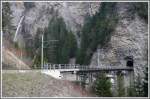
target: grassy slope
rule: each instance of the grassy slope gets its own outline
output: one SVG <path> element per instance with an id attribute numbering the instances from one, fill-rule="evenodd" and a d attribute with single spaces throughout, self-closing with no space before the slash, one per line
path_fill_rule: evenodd
<path id="1" fill-rule="evenodd" d="M 3 73 L 3 78 L 2 83 L 3 83 L 2 87 L 3 89 L 2 93 L 4 97 L 15 97 L 13 96 L 19 97 L 17 96 L 24 97 L 58 97 L 75 97 L 80 96 L 78 97 L 86 96 L 90 96 L 86 91 L 82 91 L 80 87 L 68 81 L 58 80 L 46 75 L 42 74 L 38 72 L 30 72 L 26 73 Z"/>

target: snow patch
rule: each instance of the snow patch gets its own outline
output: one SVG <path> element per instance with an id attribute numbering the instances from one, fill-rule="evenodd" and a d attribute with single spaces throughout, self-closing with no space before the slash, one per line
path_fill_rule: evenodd
<path id="1" fill-rule="evenodd" d="M 47 75 L 49 75 L 57 79 L 61 79 L 62 77 L 62 75 L 61 75 L 59 70 L 45 70 L 41 71 L 41 72 Z"/>

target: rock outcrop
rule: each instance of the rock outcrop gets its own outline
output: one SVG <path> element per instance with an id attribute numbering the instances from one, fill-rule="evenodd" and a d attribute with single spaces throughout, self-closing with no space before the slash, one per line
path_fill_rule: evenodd
<path id="1" fill-rule="evenodd" d="M 142 78 L 144 75 L 143 71 L 144 71 L 146 65 L 148 65 L 148 58 L 147 60 L 148 54 L 148 27 L 147 23 L 143 20 L 137 15 L 135 15 L 135 18 L 133 18 L 129 10 L 128 11 L 130 4 L 128 3 L 118 3 L 117 5 L 118 9 L 119 21 L 117 26 L 113 34 L 112 35 L 111 39 L 107 46 L 99 51 L 99 56 L 100 66 L 111 66 L 109 65 L 116 66 L 126 66 L 126 62 L 125 57 L 129 56 L 133 56 L 134 70 L 135 76 L 136 78 L 139 74 Z M 93 56 L 91 62 L 91 66 L 97 66 L 98 62 L 97 61 L 98 55 L 97 50 Z"/>
<path id="2" fill-rule="evenodd" d="M 36 34 L 37 28 L 44 28 L 48 26 L 49 20 L 51 20 L 52 16 L 56 16 L 56 13 L 60 18 L 61 16 L 64 20 L 68 28 L 69 29 L 75 32 L 79 31 L 83 25 L 85 16 L 88 14 L 91 15 L 95 14 L 98 9 L 100 5 L 99 4 L 101 3 L 88 3 L 82 2 L 84 3 L 73 2 L 75 3 L 67 2 L 34 2 L 32 5 L 32 7 L 28 8 L 25 7 L 23 2 L 17 2 L 19 3 L 13 2 L 15 3 L 10 3 L 10 5 L 12 13 L 13 18 L 12 23 L 17 29 L 17 26 L 21 18 L 21 16 L 25 16 L 23 23 L 24 29 L 24 33 L 28 33 L 33 36 Z"/>

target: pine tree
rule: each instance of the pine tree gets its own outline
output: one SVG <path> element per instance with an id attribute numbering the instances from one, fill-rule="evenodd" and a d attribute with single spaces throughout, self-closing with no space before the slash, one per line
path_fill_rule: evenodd
<path id="1" fill-rule="evenodd" d="M 108 79 L 104 73 L 100 73 L 100 74 L 94 83 L 93 88 L 96 94 L 97 95 L 101 97 L 111 97 L 112 96 L 111 87 L 111 83 L 109 79 Z"/>
<path id="2" fill-rule="evenodd" d="M 142 96 L 147 97 L 148 97 L 148 67 L 146 67 L 145 73 L 145 77 L 143 87 L 144 95 Z"/>
<path id="3" fill-rule="evenodd" d="M 34 38 L 34 39 L 33 43 L 34 41 L 33 45 L 32 52 L 34 56 L 33 59 L 33 67 L 31 68 L 41 68 L 41 35 L 43 32 L 41 28 L 38 28 L 36 32 L 36 34 Z"/>
<path id="4" fill-rule="evenodd" d="M 141 79 L 142 78 L 138 75 L 135 85 L 136 93 L 137 98 L 138 97 L 142 97 L 144 93 L 143 92 L 143 85 Z"/>
<path id="5" fill-rule="evenodd" d="M 127 90 L 127 96 L 130 97 L 135 97 L 136 95 L 136 90 L 134 86 L 130 86 L 132 87 L 128 87 Z"/>
<path id="6" fill-rule="evenodd" d="M 99 12 L 98 12 L 93 16 L 91 17 L 87 15 L 83 28 L 81 32 L 82 32 L 81 37 L 81 43 L 80 50 L 78 51 L 76 63 L 81 64 L 88 65 L 93 54 L 96 50 L 98 45 L 102 45 L 100 46 L 102 47 L 108 43 L 110 41 L 111 35 L 115 28 L 118 20 L 116 8 L 116 3 L 102 3 L 100 9 L 99 7 Z"/>
<path id="7" fill-rule="evenodd" d="M 71 58 L 76 56 L 77 48 L 77 42 L 75 37 L 73 33 L 71 32 L 69 32 L 68 35 L 68 39 L 69 43 L 68 41 L 69 45 L 69 50 L 70 48 L 69 53 L 69 57 Z"/>
<path id="8" fill-rule="evenodd" d="M 147 24 L 148 22 L 148 3 L 146 2 L 142 2 L 138 3 L 134 3 L 134 9 L 132 10 L 135 10 L 138 15 L 143 19 L 144 19 Z"/>
<path id="9" fill-rule="evenodd" d="M 129 97 L 133 96 L 136 97 L 134 96 L 140 97 L 144 97 L 142 96 L 147 97 L 148 97 L 148 67 L 146 67 L 145 72 L 145 76 L 144 81 L 142 84 L 141 77 L 138 75 L 137 79 L 135 83 L 135 86 L 133 86 L 130 88 L 128 88 L 128 96 L 131 96 Z"/>
<path id="10" fill-rule="evenodd" d="M 39 29 L 37 30 L 37 34 L 35 38 L 35 48 L 36 50 L 39 45 L 40 41 L 38 40 L 40 36 L 40 34 L 44 32 L 44 41 L 57 40 L 59 41 L 57 42 L 48 42 L 44 43 L 44 61 L 47 62 L 59 64 L 59 63 L 61 64 L 65 64 L 69 62 L 69 59 L 76 56 L 77 46 L 76 38 L 75 37 L 72 31 L 68 31 L 66 27 L 66 25 L 62 18 L 56 17 L 56 16 L 52 18 L 49 22 L 48 27 L 45 28 L 44 31 L 42 31 Z M 39 58 L 40 54 L 40 52 L 38 56 L 37 58 L 38 58 Z M 36 59 L 38 60 L 40 59 L 38 59 Z M 35 61 L 37 62 L 39 61 Z"/>

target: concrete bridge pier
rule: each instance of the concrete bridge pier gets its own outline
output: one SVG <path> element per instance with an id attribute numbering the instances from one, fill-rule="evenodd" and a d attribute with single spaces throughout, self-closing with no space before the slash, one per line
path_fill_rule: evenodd
<path id="1" fill-rule="evenodd" d="M 88 77 L 89 79 L 89 83 L 90 85 L 93 81 L 93 74 L 91 73 L 90 72 Z"/>
<path id="2" fill-rule="evenodd" d="M 111 74 L 112 74 L 112 78 L 110 79 L 113 79 L 112 84 L 112 88 L 111 88 L 113 96 L 117 96 L 117 72 L 116 71 L 112 71 Z"/>
<path id="3" fill-rule="evenodd" d="M 127 72 L 123 75 L 124 77 L 124 81 L 125 95 L 129 94 L 128 93 L 128 88 L 132 88 L 134 85 L 134 72 L 132 71 L 125 71 Z"/>
<path id="4" fill-rule="evenodd" d="M 93 73 L 82 73 L 76 72 L 74 73 L 76 76 L 76 81 L 79 81 L 86 84 L 90 84 L 93 83 Z"/>
<path id="5" fill-rule="evenodd" d="M 117 89 L 120 89 L 117 91 L 121 90 L 123 92 L 119 92 L 118 91 L 118 95 L 120 93 L 120 96 L 123 96 L 121 95 L 126 96 L 128 95 L 128 88 L 129 88 L 133 87 L 134 83 L 134 71 L 118 71 L 117 74 Z"/>
<path id="6" fill-rule="evenodd" d="M 117 92 L 117 96 L 125 96 L 125 91 L 124 87 L 125 89 L 124 84 L 124 77 L 122 73 L 120 72 L 122 71 L 117 71 L 116 75 L 117 77 L 117 83 L 116 81 L 117 85 L 116 88 Z"/>
<path id="7" fill-rule="evenodd" d="M 75 72 L 74 70 L 74 74 L 76 75 L 76 81 L 79 81 L 79 76 L 78 72 Z"/>
<path id="8" fill-rule="evenodd" d="M 133 87 L 134 85 L 134 71 L 128 71 L 130 78 L 130 87 Z"/>
<path id="9" fill-rule="evenodd" d="M 77 73 L 77 75 L 76 76 L 81 86 L 85 88 L 86 83 L 87 75 L 86 73 Z"/>

